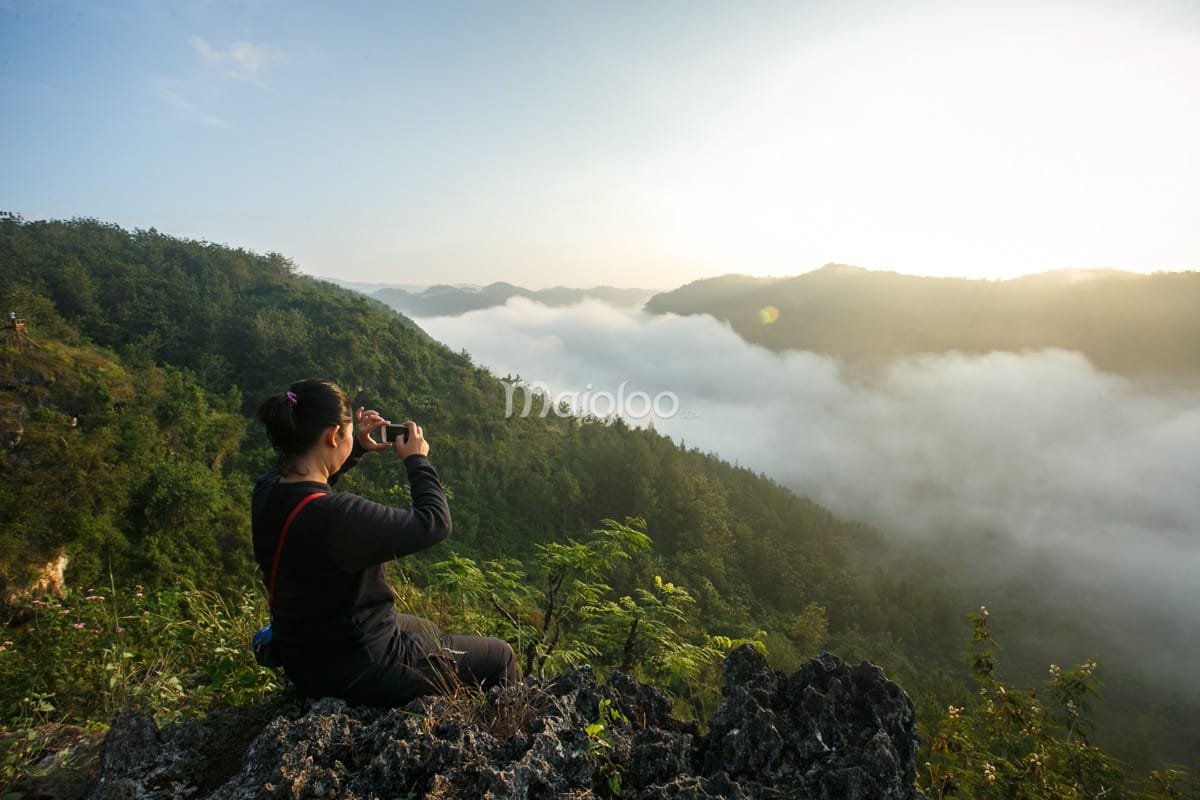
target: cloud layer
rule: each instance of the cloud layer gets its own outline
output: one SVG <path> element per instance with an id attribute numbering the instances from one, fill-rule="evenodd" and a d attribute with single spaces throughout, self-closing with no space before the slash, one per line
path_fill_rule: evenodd
<path id="1" fill-rule="evenodd" d="M 934 355 L 901 362 L 878 374 L 852 373 L 825 356 L 800 352 L 778 354 L 744 342 L 725 325 L 707 317 L 655 317 L 594 302 L 557 310 L 517 298 L 507 305 L 455 317 L 418 320 L 426 330 L 455 349 L 463 348 L 498 375 L 512 374 L 548 385 L 554 394 L 610 392 L 674 393 L 680 410 L 671 418 L 653 420 L 657 431 L 772 477 L 844 517 L 863 521 L 922 550 L 955 552 L 962 578 L 980 583 L 980 592 L 1018 591 L 1028 581 L 1070 613 L 1090 616 L 1117 652 L 1159 647 L 1200 655 L 1200 637 L 1190 616 L 1200 603 L 1200 392 L 1184 387 L 1149 387 L 1094 370 L 1081 355 L 1060 351 L 982 356 Z"/>

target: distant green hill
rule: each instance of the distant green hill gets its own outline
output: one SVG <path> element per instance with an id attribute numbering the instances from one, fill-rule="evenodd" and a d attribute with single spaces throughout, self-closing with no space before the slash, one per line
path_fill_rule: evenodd
<path id="1" fill-rule="evenodd" d="M 834 356 L 851 365 L 880 366 L 906 356 L 953 351 L 972 353 L 1060 348 L 1081 352 L 1100 369 L 1128 375 L 1200 375 L 1200 272 L 1136 274 L 1107 270 L 1056 271 L 1004 281 L 919 277 L 872 271 L 841 265 L 828 265 L 815 271 L 790 278 L 768 279 L 733 275 L 698 281 L 651 298 L 646 307 L 654 313 L 709 314 L 728 323 L 744 338 L 775 350 L 800 349 Z"/>

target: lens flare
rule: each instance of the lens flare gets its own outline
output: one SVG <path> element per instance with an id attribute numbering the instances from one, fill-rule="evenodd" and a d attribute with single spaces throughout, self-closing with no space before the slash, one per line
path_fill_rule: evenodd
<path id="1" fill-rule="evenodd" d="M 760 320 L 763 325 L 768 325 L 776 322 L 779 316 L 779 311 L 777 307 L 769 305 L 760 310 L 759 315 Z"/>

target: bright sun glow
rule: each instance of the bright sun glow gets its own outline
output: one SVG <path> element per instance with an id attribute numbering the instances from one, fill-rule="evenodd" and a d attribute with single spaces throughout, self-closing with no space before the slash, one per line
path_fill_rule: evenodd
<path id="1" fill-rule="evenodd" d="M 1200 171 L 1193 143 L 1200 140 L 1200 107 L 1195 100 L 1200 61 L 1195 54 L 1160 38 L 1139 37 L 1114 19 L 1088 29 L 1044 14 L 986 19 L 964 16 L 941 21 L 913 20 L 829 44 L 769 73 L 743 108 L 732 110 L 721 132 L 677 165 L 685 192 L 666 198 L 678 249 L 728 271 L 790 275 L 833 261 L 916 274 L 952 274 L 996 278 L 1066 267 L 1110 267 L 1139 270 L 1196 266 L 1161 261 L 1194 227 Z"/>

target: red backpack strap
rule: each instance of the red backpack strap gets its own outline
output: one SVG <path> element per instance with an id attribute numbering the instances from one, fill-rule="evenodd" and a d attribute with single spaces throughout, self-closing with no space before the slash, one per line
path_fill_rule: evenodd
<path id="1" fill-rule="evenodd" d="M 287 534 L 293 521 L 299 513 L 308 503 L 325 494 L 324 492 L 316 492 L 305 497 L 296 505 L 285 520 L 276 548 L 269 580 L 269 607 L 273 609 L 273 604 L 276 578 L 281 554 Z"/>

